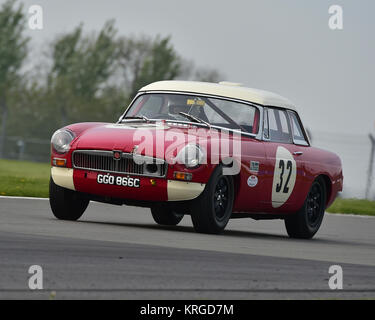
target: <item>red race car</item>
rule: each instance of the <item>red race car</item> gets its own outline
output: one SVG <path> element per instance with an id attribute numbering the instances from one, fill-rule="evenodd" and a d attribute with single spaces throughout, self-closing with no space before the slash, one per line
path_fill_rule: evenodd
<path id="1" fill-rule="evenodd" d="M 56 131 L 51 138 L 51 158 L 50 203 L 53 214 L 59 219 L 76 220 L 81 217 L 91 200 L 113 204 L 149 207 L 156 223 L 163 225 L 177 225 L 185 214 L 191 216 L 195 231 L 207 233 L 221 233 L 231 218 L 284 219 L 288 236 L 298 238 L 312 238 L 321 225 L 325 210 L 333 201 L 343 186 L 342 166 L 339 157 L 331 152 L 312 147 L 298 114 L 290 101 L 276 94 L 260 90 L 247 88 L 231 83 L 209 83 L 185 81 L 160 81 L 146 86 L 141 89 L 125 112 L 116 123 L 80 123 L 70 125 Z"/>

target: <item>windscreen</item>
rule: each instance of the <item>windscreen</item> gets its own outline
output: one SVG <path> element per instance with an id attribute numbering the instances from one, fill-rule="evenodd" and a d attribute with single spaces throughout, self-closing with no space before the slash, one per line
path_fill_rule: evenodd
<path id="1" fill-rule="evenodd" d="M 199 122 L 193 119 L 200 120 L 214 126 L 237 130 L 242 130 L 250 133 L 257 134 L 259 127 L 259 111 L 256 107 L 243 103 L 223 99 L 183 94 L 155 93 L 153 94 L 145 94 L 138 97 L 130 107 L 125 116 L 125 117 L 146 117 L 153 120 L 160 119 L 174 121 L 178 121 Z"/>

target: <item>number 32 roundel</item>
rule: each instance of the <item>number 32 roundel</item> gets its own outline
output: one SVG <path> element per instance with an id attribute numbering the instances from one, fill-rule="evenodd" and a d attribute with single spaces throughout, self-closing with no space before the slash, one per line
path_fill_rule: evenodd
<path id="1" fill-rule="evenodd" d="M 280 146 L 277 148 L 275 166 L 272 189 L 272 207 L 275 208 L 281 207 L 289 198 L 294 188 L 296 180 L 296 162 L 290 152 L 285 148 Z"/>

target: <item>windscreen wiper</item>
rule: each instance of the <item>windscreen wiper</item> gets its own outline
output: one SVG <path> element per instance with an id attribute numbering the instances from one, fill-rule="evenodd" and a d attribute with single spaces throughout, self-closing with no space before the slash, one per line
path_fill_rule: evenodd
<path id="1" fill-rule="evenodd" d="M 150 119 L 143 115 L 139 116 L 130 116 L 122 118 L 121 121 L 122 122 L 127 119 L 134 120 L 142 120 L 146 122 L 150 122 Z"/>
<path id="2" fill-rule="evenodd" d="M 187 113 L 183 112 L 180 112 L 178 113 L 198 123 L 204 124 L 208 127 L 211 128 L 211 125 L 207 122 L 199 118 Z"/>

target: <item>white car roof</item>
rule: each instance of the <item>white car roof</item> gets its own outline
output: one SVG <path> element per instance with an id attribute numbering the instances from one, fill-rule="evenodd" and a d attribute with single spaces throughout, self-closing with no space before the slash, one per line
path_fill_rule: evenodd
<path id="1" fill-rule="evenodd" d="M 273 106 L 286 108 L 295 110 L 295 107 L 293 103 L 287 99 L 275 93 L 262 90 L 244 87 L 238 84 L 225 82 L 219 83 L 220 84 L 215 83 L 191 81 L 174 81 L 160 81 L 152 83 L 140 89 L 139 92 L 152 91 L 172 91 L 181 92 L 198 93 L 219 96 L 242 100 L 259 104 L 266 106 Z"/>

